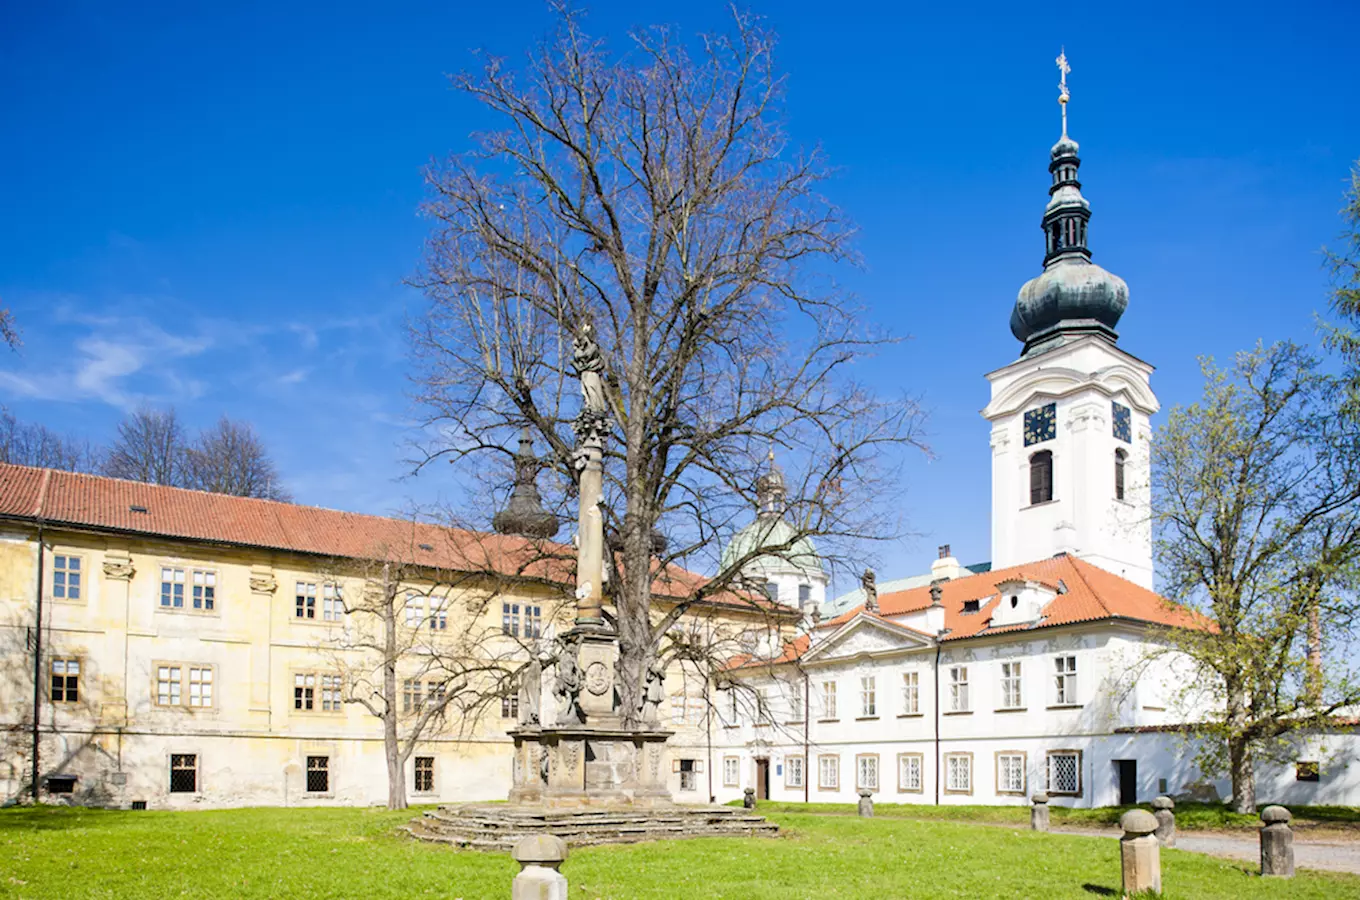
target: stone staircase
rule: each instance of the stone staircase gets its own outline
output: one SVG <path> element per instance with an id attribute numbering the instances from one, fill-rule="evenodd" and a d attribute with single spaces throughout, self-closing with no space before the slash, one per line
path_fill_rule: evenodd
<path id="1" fill-rule="evenodd" d="M 448 844 L 460 848 L 507 853 L 524 836 L 549 833 L 563 839 L 570 847 L 713 836 L 778 836 L 778 826 L 745 809 L 720 806 L 675 806 L 647 809 L 613 808 L 565 810 L 502 805 L 466 804 L 430 810 L 404 827 L 416 839 Z"/>

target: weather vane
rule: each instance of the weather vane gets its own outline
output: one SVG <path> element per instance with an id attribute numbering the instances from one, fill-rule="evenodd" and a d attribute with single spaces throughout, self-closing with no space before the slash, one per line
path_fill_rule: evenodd
<path id="1" fill-rule="evenodd" d="M 1059 102 L 1062 113 L 1062 137 L 1067 138 L 1067 106 L 1070 96 L 1066 82 L 1066 78 L 1071 70 L 1063 48 L 1056 60 L 1056 64 L 1060 72 L 1060 89 Z"/>

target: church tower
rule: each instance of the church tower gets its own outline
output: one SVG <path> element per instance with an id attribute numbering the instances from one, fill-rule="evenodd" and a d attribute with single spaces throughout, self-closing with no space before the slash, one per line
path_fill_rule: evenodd
<path id="1" fill-rule="evenodd" d="M 1019 360 L 988 374 L 992 398 L 982 414 L 992 425 L 992 567 L 1013 566 L 1066 552 L 1146 587 L 1153 587 L 1150 494 L 1150 417 L 1160 406 L 1148 383 L 1154 367 L 1118 348 L 1115 328 L 1129 301 L 1126 282 L 1093 263 L 1087 241 L 1090 206 L 1080 192 L 1078 144 L 1067 135 L 1067 60 L 1063 54 L 1058 58 L 1063 135 L 1050 152 L 1050 197 L 1042 221 L 1046 244 L 1043 272 L 1021 288 L 1009 321 L 1013 335 L 1023 344 Z"/>

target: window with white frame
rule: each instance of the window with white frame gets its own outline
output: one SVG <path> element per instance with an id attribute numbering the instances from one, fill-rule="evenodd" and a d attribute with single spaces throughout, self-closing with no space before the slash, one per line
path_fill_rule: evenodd
<path id="1" fill-rule="evenodd" d="M 678 759 L 674 761 L 676 770 L 680 777 L 680 791 L 689 792 L 698 791 L 698 776 L 702 771 L 702 762 L 692 759 Z"/>
<path id="2" fill-rule="evenodd" d="M 501 697 L 501 718 L 506 719 L 517 719 L 519 714 L 518 701 L 518 694 L 512 694 Z"/>
<path id="3" fill-rule="evenodd" d="M 1018 709 L 1022 707 L 1021 662 L 1002 662 L 1001 667 L 1001 686 L 1002 708 L 1009 709 Z"/>
<path id="4" fill-rule="evenodd" d="M 922 777 L 923 755 L 914 753 L 904 753 L 898 755 L 898 790 L 904 792 L 922 792 Z"/>
<path id="5" fill-rule="evenodd" d="M 820 790 L 839 790 L 839 756 L 832 754 L 819 755 L 819 777 L 818 786 Z"/>
<path id="6" fill-rule="evenodd" d="M 215 571 L 194 569 L 192 573 L 192 588 L 191 597 L 192 609 L 199 611 L 212 611 L 215 607 L 215 596 L 217 576 Z"/>
<path id="7" fill-rule="evenodd" d="M 156 705 L 161 706 L 186 706 L 192 708 L 210 708 L 214 705 L 213 672 L 211 666 L 171 664 L 156 665 Z"/>
<path id="8" fill-rule="evenodd" d="M 437 708 L 444 703 L 447 696 L 447 691 L 448 685 L 447 681 L 441 681 L 432 679 L 427 682 L 426 696 L 428 704 Z"/>
<path id="9" fill-rule="evenodd" d="M 419 628 L 425 617 L 424 610 L 424 596 L 414 592 L 407 592 L 405 600 L 405 623 L 407 627 Z"/>
<path id="10" fill-rule="evenodd" d="M 323 620 L 327 621 L 338 622 L 343 619 L 344 609 L 343 597 L 339 586 L 332 583 L 323 584 Z"/>
<path id="11" fill-rule="evenodd" d="M 728 756 L 723 759 L 723 785 L 729 787 L 736 787 L 740 786 L 740 757 Z"/>
<path id="12" fill-rule="evenodd" d="M 1077 705 L 1077 659 L 1075 655 L 1063 655 L 1055 658 L 1055 705 Z"/>
<path id="13" fill-rule="evenodd" d="M 861 717 L 876 717 L 876 676 L 862 676 L 861 681 Z"/>
<path id="14" fill-rule="evenodd" d="M 785 757 L 785 786 L 789 788 L 804 788 L 804 758 L 800 756 Z"/>
<path id="15" fill-rule="evenodd" d="M 1080 795 L 1081 791 L 1081 751 L 1060 750 L 1062 751 L 1050 751 L 1047 756 L 1047 791 L 1052 794 Z"/>
<path id="16" fill-rule="evenodd" d="M 164 706 L 182 706 L 182 693 L 181 670 L 179 666 L 167 666 L 163 665 L 157 667 L 157 705 Z"/>
<path id="17" fill-rule="evenodd" d="M 444 601 L 430 598 L 430 604 L 429 629 L 433 631 L 443 631 L 447 630 L 448 622 L 447 610 Z"/>
<path id="18" fill-rule="evenodd" d="M 919 673 L 912 671 L 903 674 L 902 697 L 902 711 L 904 715 L 919 715 Z"/>
<path id="19" fill-rule="evenodd" d="M 317 616 L 316 602 L 317 598 L 317 583 L 300 581 L 296 583 L 295 600 L 295 619 L 315 620 Z"/>
<path id="20" fill-rule="evenodd" d="M 946 779 L 946 791 L 952 793 L 972 793 L 972 755 L 963 753 L 945 755 Z"/>
<path id="21" fill-rule="evenodd" d="M 55 554 L 53 558 L 51 594 L 54 600 L 68 602 L 80 602 L 84 601 L 83 582 L 83 561 L 81 557 L 67 554 Z"/>
<path id="22" fill-rule="evenodd" d="M 523 623 L 524 637 L 534 639 L 542 637 L 542 614 L 541 607 L 537 605 L 525 605 L 523 611 Z"/>
<path id="23" fill-rule="evenodd" d="M 50 701 L 54 703 L 78 703 L 80 693 L 79 688 L 80 660 L 72 657 L 58 657 L 50 660 Z"/>
<path id="24" fill-rule="evenodd" d="M 756 724 L 761 725 L 767 725 L 771 724 L 768 688 L 764 687 L 756 688 L 755 694 L 756 710 Z"/>
<path id="25" fill-rule="evenodd" d="M 341 676 L 332 674 L 321 674 L 313 672 L 304 672 L 294 674 L 294 710 L 301 711 L 341 712 L 343 703 Z"/>
<path id="26" fill-rule="evenodd" d="M 856 790 L 864 790 L 877 791 L 879 787 L 878 767 L 879 759 L 878 754 L 858 754 L 856 758 Z"/>
<path id="27" fill-rule="evenodd" d="M 184 568 L 162 567 L 161 572 L 160 607 L 164 609 L 183 609 L 185 598 L 185 572 Z"/>
<path id="28" fill-rule="evenodd" d="M 834 681 L 826 681 L 822 683 L 822 714 L 824 719 L 837 719 L 837 683 Z"/>
<path id="29" fill-rule="evenodd" d="M 321 706 L 323 712 L 341 712 L 343 703 L 341 675 L 322 675 L 320 679 L 321 687 Z"/>
<path id="30" fill-rule="evenodd" d="M 502 634 L 513 637 L 519 637 L 520 629 L 520 605 L 516 603 L 502 602 Z"/>
<path id="31" fill-rule="evenodd" d="M 795 680 L 789 683 L 789 692 L 790 722 L 803 722 L 805 707 L 803 685 L 801 681 Z"/>
<path id="32" fill-rule="evenodd" d="M 1024 794 L 1026 790 L 1025 778 L 1026 758 L 1025 754 L 1020 752 L 1002 752 L 997 754 L 996 763 L 997 792 L 1001 794 Z"/>
<path id="33" fill-rule="evenodd" d="M 949 669 L 950 679 L 950 711 L 957 712 L 964 712 L 970 710 L 969 701 L 968 666 L 954 666 Z"/>
<path id="34" fill-rule="evenodd" d="M 409 712 L 421 708 L 423 701 L 423 685 L 420 679 L 407 678 L 402 681 L 402 706 L 403 712 Z"/>
<path id="35" fill-rule="evenodd" d="M 161 609 L 178 610 L 188 609 L 199 612 L 211 612 L 215 610 L 217 576 L 215 570 L 201 569 L 185 569 L 181 567 L 163 566 L 161 570 L 161 581 L 159 605 Z M 186 584 L 188 588 L 188 598 L 186 604 Z"/>

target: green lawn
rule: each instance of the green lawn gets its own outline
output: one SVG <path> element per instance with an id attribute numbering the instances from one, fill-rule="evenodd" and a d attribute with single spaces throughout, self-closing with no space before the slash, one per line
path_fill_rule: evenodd
<path id="1" fill-rule="evenodd" d="M 19 898 L 257 898 L 274 900 L 437 897 L 470 900 L 507 900 L 515 865 L 507 856 L 455 851 L 406 839 L 394 831 L 411 814 L 359 809 L 263 809 L 193 812 L 123 812 L 44 808 L 0 810 L 0 896 Z M 1034 834 L 1024 830 L 886 817 L 865 821 L 854 817 L 780 813 L 771 816 L 787 830 L 781 839 L 707 839 L 579 850 L 565 864 L 573 898 L 584 900 L 758 900 L 922 898 L 1085 898 L 1118 895 L 1119 875 L 1117 842 L 1106 838 Z M 1162 859 L 1166 897 L 1236 900 L 1360 896 L 1360 877 L 1305 872 L 1289 882 L 1264 882 L 1245 865 L 1169 850 Z"/>
<path id="2" fill-rule="evenodd" d="M 978 822 L 1027 826 L 1030 816 L 1029 806 L 993 806 L 897 804 L 875 803 L 875 816 L 933 821 Z M 1262 825 L 1258 814 L 1238 814 L 1223 804 L 1183 803 L 1176 807 L 1177 828 L 1181 830 L 1256 831 Z M 1298 806 L 1289 808 L 1295 817 L 1291 823 L 1297 831 L 1327 830 L 1360 832 L 1360 807 L 1334 806 Z M 1152 809 L 1149 803 L 1137 807 L 1107 807 L 1091 809 L 1074 809 L 1051 805 L 1050 815 L 1053 825 L 1096 828 L 1116 826 L 1123 813 L 1132 808 Z M 858 806 L 852 803 L 813 803 L 761 802 L 759 811 L 763 813 L 798 813 L 855 814 Z M 740 806 L 742 801 L 734 801 L 728 806 Z"/>

